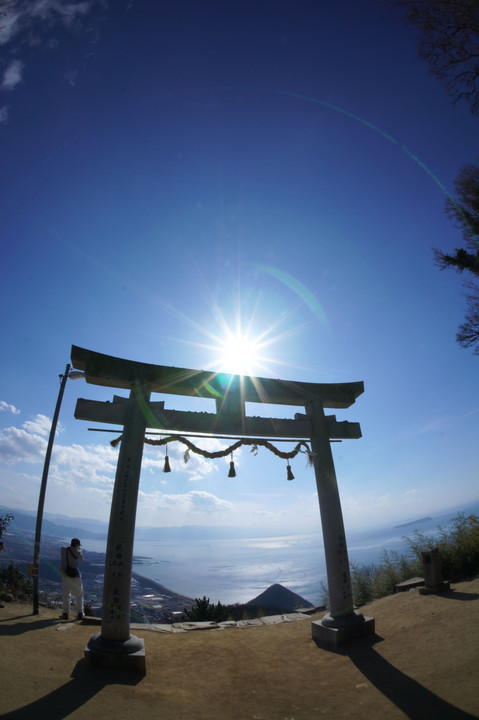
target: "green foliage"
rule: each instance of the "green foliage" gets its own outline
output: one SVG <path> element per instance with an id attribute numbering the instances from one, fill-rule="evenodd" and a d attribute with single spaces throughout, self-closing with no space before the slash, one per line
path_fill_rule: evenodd
<path id="1" fill-rule="evenodd" d="M 411 559 L 406 556 L 393 551 L 388 552 L 384 549 L 380 565 L 381 571 L 375 579 L 374 592 L 378 597 L 393 593 L 395 585 L 400 582 L 418 574 L 420 568 L 418 563 L 415 559 Z"/>
<path id="2" fill-rule="evenodd" d="M 351 581 L 354 601 L 356 605 L 362 605 L 373 599 L 373 579 L 376 573 L 376 565 L 364 565 L 360 566 L 356 563 L 352 562 L 350 564 Z"/>
<path id="3" fill-rule="evenodd" d="M 84 614 L 87 616 L 94 617 L 95 614 L 91 604 L 89 601 L 85 600 L 84 605 Z"/>
<path id="4" fill-rule="evenodd" d="M 7 513 L 4 515 L 0 515 L 0 537 L 1 539 L 6 530 L 9 524 L 13 521 L 14 517 L 12 514 Z"/>
<path id="5" fill-rule="evenodd" d="M 197 622 L 204 621 L 223 622 L 228 620 L 241 621 L 269 615 L 277 615 L 285 612 L 282 608 L 275 606 L 262 606 L 237 604 L 229 605 L 223 605 L 220 601 L 216 605 L 210 603 L 210 599 L 203 596 L 202 600 L 196 597 L 195 601 L 196 605 L 189 610 L 185 608 L 183 612 L 185 617 L 188 621 Z"/>
<path id="6" fill-rule="evenodd" d="M 203 595 L 203 599 L 195 598 L 196 605 L 189 610 L 184 609 L 184 614 L 187 619 L 194 622 L 203 621 L 211 621 L 220 622 L 227 619 L 226 608 L 219 602 L 215 605 L 210 603 L 210 599 Z"/>
<path id="7" fill-rule="evenodd" d="M 329 590 L 327 583 L 326 583 L 322 581 L 320 583 L 320 600 L 319 604 L 324 605 L 328 608 L 330 607 Z"/>
<path id="8" fill-rule="evenodd" d="M 351 563 L 351 579 L 354 601 L 356 605 L 361 605 L 374 599 L 393 593 L 396 584 L 419 574 L 420 570 L 420 564 L 415 558 L 411 558 L 396 552 L 384 550 L 380 564 L 362 565 Z"/>
<path id="9" fill-rule="evenodd" d="M 31 598 L 33 593 L 32 582 L 24 576 L 18 567 L 11 562 L 8 566 L 3 565 L 0 569 L 0 593 L 11 593 L 15 599 L 22 600 L 27 600 Z"/>
<path id="10" fill-rule="evenodd" d="M 446 89 L 454 103 L 464 100 L 469 104 L 472 114 L 479 117 L 479 8 L 477 0 L 390 0 L 386 1 L 393 7 L 399 9 L 406 23 L 415 27 L 419 32 L 419 57 L 426 61 L 432 74 L 445 84 Z M 461 231 L 467 248 L 456 248 L 454 254 L 434 250 L 436 263 L 442 268 L 453 267 L 459 272 L 468 271 L 474 278 L 467 283 L 467 303 L 464 321 L 457 330 L 456 341 L 464 348 L 470 348 L 479 356 L 479 286 L 476 281 L 479 276 L 479 254 L 478 249 L 479 227 L 479 168 L 477 164 L 468 163 L 462 167 L 454 184 L 457 200 L 449 196 L 446 205 L 446 211 Z"/>
<path id="11" fill-rule="evenodd" d="M 441 562 L 442 572 L 444 579 L 455 582 L 472 579 L 478 575 L 479 571 L 479 515 L 470 515 L 466 517 L 464 513 L 459 513 L 452 521 L 451 527 L 447 529 L 439 528 L 440 538 L 434 539 L 417 532 L 410 538 L 404 539 L 412 552 L 420 559 L 422 551 L 438 546 Z"/>
<path id="12" fill-rule="evenodd" d="M 479 354 L 479 286 L 477 282 L 479 275 L 479 253 L 478 249 L 479 227 L 479 164 L 468 163 L 462 167 L 454 183 L 456 199 L 449 197 L 446 202 L 446 212 L 453 221 L 458 229 L 462 231 L 465 246 L 470 252 L 463 248 L 456 248 L 454 254 L 445 253 L 437 249 L 433 250 L 436 263 L 441 269 L 453 268 L 462 273 L 465 269 L 472 278 L 466 284 L 468 291 L 466 295 L 467 303 L 464 323 L 460 325 L 456 338 L 459 344 L 465 348 L 473 348 L 475 354 Z"/>
<path id="13" fill-rule="evenodd" d="M 353 597 L 355 605 L 362 605 L 370 601 L 393 593 L 395 585 L 403 581 L 423 574 L 422 558 L 421 552 L 437 547 L 439 551 L 443 578 L 449 581 L 458 582 L 475 578 L 479 573 L 479 517 L 475 515 L 466 516 L 460 512 L 451 522 L 451 526 L 445 529 L 439 527 L 439 538 L 432 537 L 418 531 L 413 532 L 412 537 L 403 537 L 408 549 L 405 554 L 384 550 L 379 564 L 361 565 L 351 562 L 350 567 Z M 328 588 L 322 583 L 322 602 L 329 606 Z"/>

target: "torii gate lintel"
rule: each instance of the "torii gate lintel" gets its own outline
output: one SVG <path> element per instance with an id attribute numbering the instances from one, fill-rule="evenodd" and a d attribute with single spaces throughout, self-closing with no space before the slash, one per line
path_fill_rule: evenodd
<path id="1" fill-rule="evenodd" d="M 225 414 L 222 409 L 216 413 L 169 410 L 164 407 L 165 401 L 149 401 L 148 406 L 149 410 L 146 420 L 148 428 L 179 432 L 243 435 L 257 437 L 274 435 L 276 437 L 299 438 L 309 438 L 313 433 L 311 421 L 307 414 L 296 413 L 294 419 L 286 418 L 241 417 L 235 414 Z M 128 398 L 114 395 L 113 402 L 94 401 L 78 398 L 74 415 L 76 419 L 119 425 L 124 425 Z M 361 437 L 360 423 L 345 421 L 337 422 L 335 414 L 327 417 L 329 439 L 357 439 Z"/>

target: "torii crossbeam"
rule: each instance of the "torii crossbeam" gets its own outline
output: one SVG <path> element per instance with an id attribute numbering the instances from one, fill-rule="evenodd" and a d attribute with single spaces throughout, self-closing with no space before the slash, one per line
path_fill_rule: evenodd
<path id="1" fill-rule="evenodd" d="M 148 427 L 171 431 L 297 438 L 310 438 L 320 508 L 330 600 L 330 612 L 324 619 L 312 623 L 312 636 L 318 644 L 336 646 L 347 639 L 374 631 L 374 620 L 354 612 L 347 549 L 340 500 L 330 444 L 330 440 L 361 438 L 360 423 L 336 422 L 335 416 L 325 416 L 324 408 L 349 408 L 364 390 L 363 383 L 316 384 L 184 369 L 125 360 L 72 346 L 71 359 L 73 368 L 84 371 L 87 383 L 130 390 L 128 398 L 114 396 L 113 403 L 78 399 L 75 411 L 76 419 L 124 425 L 114 487 L 106 552 L 101 633 L 92 636 L 85 651 L 89 665 L 118 665 L 146 672 L 143 640 L 130 635 L 130 594 L 136 510 L 145 431 Z M 163 402 L 150 402 L 151 392 L 209 398 L 215 401 L 216 413 L 166 410 Z M 245 402 L 302 406 L 307 413 L 296 414 L 294 419 L 246 417 Z"/>

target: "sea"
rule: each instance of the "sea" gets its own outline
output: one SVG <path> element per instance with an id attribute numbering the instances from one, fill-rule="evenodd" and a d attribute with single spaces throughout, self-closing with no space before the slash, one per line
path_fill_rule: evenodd
<path id="1" fill-rule="evenodd" d="M 188 540 L 180 537 L 173 540 L 135 540 L 133 572 L 155 581 L 175 592 L 193 598 L 207 597 L 214 603 L 219 601 L 224 604 L 244 603 L 256 597 L 272 584 L 279 583 L 316 605 L 323 602 L 323 587 L 326 583 L 326 572 L 322 534 L 314 533 L 240 539 L 203 539 Z M 416 530 L 433 537 L 439 536 L 438 527 L 447 528 L 459 510 L 453 510 L 437 515 L 425 516 L 393 526 L 346 533 L 350 562 L 367 565 L 380 562 L 384 551 L 407 552 L 408 548 L 404 538 L 412 536 Z M 84 544 L 85 560 L 89 551 L 106 552 L 106 541 L 87 539 Z M 465 514 L 479 514 L 479 502 L 464 508 Z"/>

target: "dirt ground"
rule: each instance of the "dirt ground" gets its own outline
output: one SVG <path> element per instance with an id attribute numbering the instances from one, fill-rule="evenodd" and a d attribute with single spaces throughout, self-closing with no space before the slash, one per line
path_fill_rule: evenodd
<path id="1" fill-rule="evenodd" d="M 440 595 L 420 596 L 417 590 L 377 600 L 362 609 L 364 614 L 376 618 L 376 635 L 351 642 L 336 652 L 318 648 L 311 637 L 311 620 L 268 626 L 164 634 L 141 629 L 133 632 L 145 640 L 147 673 L 144 677 L 127 672 L 99 671 L 86 668 L 82 653 L 95 627 L 77 622 L 64 624 L 56 611 L 40 607 L 40 615 L 31 616 L 31 605 L 11 604 L 0 610 L 0 717 L 16 720 L 75 718 L 128 720 L 142 717 L 169 720 L 309 720 L 320 718 L 371 720 L 406 718 L 426 720 L 479 718 L 479 580 L 454 585 L 451 591 Z"/>

